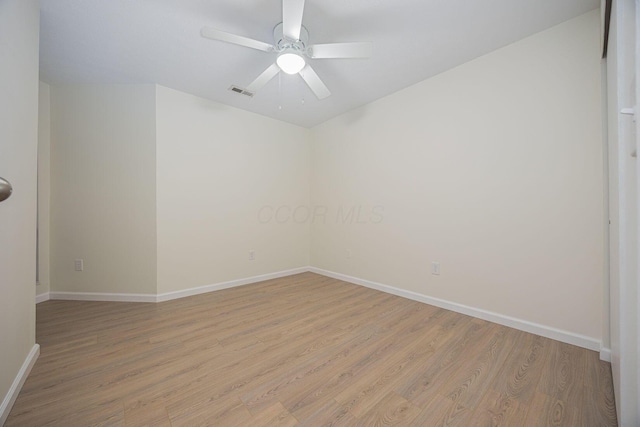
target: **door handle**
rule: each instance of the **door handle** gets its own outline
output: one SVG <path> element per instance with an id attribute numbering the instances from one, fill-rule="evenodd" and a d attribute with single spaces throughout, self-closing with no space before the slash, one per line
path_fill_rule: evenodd
<path id="1" fill-rule="evenodd" d="M 12 192 L 13 191 L 12 186 L 8 181 L 1 177 L 0 178 L 0 202 L 4 201 L 5 200 L 11 196 Z"/>

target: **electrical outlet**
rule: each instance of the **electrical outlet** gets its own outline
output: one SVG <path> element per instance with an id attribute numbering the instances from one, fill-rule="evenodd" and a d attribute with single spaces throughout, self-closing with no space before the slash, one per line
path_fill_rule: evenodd
<path id="1" fill-rule="evenodd" d="M 249 253 L 249 260 L 251 261 L 255 260 L 255 252 L 254 250 L 250 250 Z"/>
<path id="2" fill-rule="evenodd" d="M 75 271 L 83 271 L 83 259 L 76 259 L 75 262 Z"/>
<path id="3" fill-rule="evenodd" d="M 440 275 L 440 262 L 432 262 L 431 265 L 431 274 L 434 275 Z"/>

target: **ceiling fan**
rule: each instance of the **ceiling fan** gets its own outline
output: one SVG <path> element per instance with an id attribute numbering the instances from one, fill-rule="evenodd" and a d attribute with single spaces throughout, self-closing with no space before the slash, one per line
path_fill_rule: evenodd
<path id="1" fill-rule="evenodd" d="M 372 44 L 368 42 L 333 43 L 308 45 L 309 35 L 307 30 L 302 24 L 302 20 L 305 0 L 282 0 L 283 15 L 282 20 L 273 30 L 275 44 L 271 44 L 207 27 L 200 30 L 203 37 L 239 45 L 270 53 L 277 53 L 276 62 L 260 74 L 245 90 L 255 92 L 259 90 L 281 71 L 290 74 L 299 74 L 319 100 L 330 96 L 330 91 L 310 65 L 305 58 L 316 59 L 349 58 L 369 58 L 372 53 Z"/>

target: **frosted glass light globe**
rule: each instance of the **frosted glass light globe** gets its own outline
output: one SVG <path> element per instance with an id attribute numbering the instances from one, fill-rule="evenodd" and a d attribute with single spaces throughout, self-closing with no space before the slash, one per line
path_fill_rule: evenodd
<path id="1" fill-rule="evenodd" d="M 277 58 L 276 62 L 281 70 L 288 74 L 296 74 L 300 72 L 304 67 L 306 63 L 303 57 L 291 49 L 292 50 L 286 50 L 280 53 Z"/>

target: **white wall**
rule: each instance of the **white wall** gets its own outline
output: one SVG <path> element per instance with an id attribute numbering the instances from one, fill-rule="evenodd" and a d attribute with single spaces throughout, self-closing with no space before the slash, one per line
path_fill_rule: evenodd
<path id="1" fill-rule="evenodd" d="M 127 293 L 156 294 L 155 157 L 155 85 L 131 85 L 85 86 L 51 86 L 51 287 L 53 291 Z M 74 271 L 74 259 L 84 259 L 84 272 Z"/>
<path id="2" fill-rule="evenodd" d="M 599 12 L 595 10 L 315 127 L 312 149 L 312 204 L 326 208 L 327 216 L 312 225 L 311 262 L 313 266 L 534 323 L 598 341 L 602 340 L 603 242 L 603 185 L 599 45 Z M 431 261 L 441 262 L 441 276 L 430 275 Z M 360 216 L 346 217 L 343 212 L 360 206 Z"/>
<path id="3" fill-rule="evenodd" d="M 304 209 L 309 207 L 309 130 L 158 86 L 157 97 L 157 238 L 158 293 L 164 293 L 307 266 L 309 262 L 309 223 L 304 220 Z M 287 215 L 300 206 L 296 219 Z M 249 250 L 255 251 L 255 260 L 249 261 Z"/>
<path id="4" fill-rule="evenodd" d="M 53 292 L 146 294 L 154 295 L 303 267 L 309 264 L 309 224 L 300 217 L 306 211 L 298 210 L 298 218 L 286 217 L 288 207 L 309 207 L 309 130 L 221 105 L 162 87 L 135 85 L 64 85 L 51 87 L 51 288 Z M 75 258 L 84 259 L 84 272 L 73 271 Z M 250 250 L 255 252 L 255 260 L 248 260 Z"/>
<path id="5" fill-rule="evenodd" d="M 34 303 L 36 260 L 36 187 L 38 112 L 38 62 L 39 8 L 37 0 L 2 0 L 0 4 L 0 56 L 2 63 L 0 67 L 0 175 L 12 183 L 15 193 L 0 205 L 0 425 L 4 422 L 28 370 L 28 357 L 34 355 L 35 343 L 35 307 Z"/>
<path id="6" fill-rule="evenodd" d="M 39 82 L 38 125 L 38 285 L 36 289 L 36 294 L 39 295 L 47 294 L 50 290 L 50 170 L 50 87 L 45 83 Z"/>

